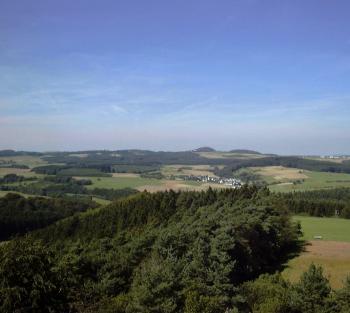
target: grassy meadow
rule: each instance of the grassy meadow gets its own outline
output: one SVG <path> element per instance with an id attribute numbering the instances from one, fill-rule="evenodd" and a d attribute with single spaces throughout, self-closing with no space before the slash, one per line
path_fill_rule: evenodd
<path id="1" fill-rule="evenodd" d="M 322 236 L 324 241 L 329 241 L 350 242 L 350 219 L 320 217 L 300 216 L 295 216 L 294 220 L 301 222 L 302 229 L 304 234 L 303 239 L 309 241 L 314 240 L 314 236 Z"/>

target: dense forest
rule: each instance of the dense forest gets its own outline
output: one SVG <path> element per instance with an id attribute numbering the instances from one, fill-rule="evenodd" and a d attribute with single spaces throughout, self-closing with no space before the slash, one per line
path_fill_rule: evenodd
<path id="1" fill-rule="evenodd" d="M 76 213 L 85 211 L 89 209 L 97 207 L 97 204 L 91 201 L 71 199 L 52 199 L 40 197 L 34 197 L 26 198 L 17 194 L 10 193 L 0 199 L 0 240 L 6 240 L 13 236 L 23 234 L 30 231 L 44 227 L 56 221 L 72 215 Z"/>
<path id="2" fill-rule="evenodd" d="M 67 284 L 53 287 L 52 296 L 58 299 L 63 298 L 61 303 L 52 303 L 53 308 L 56 304 L 59 309 L 52 312 L 62 312 L 62 305 L 84 312 L 202 312 L 190 310 L 190 305 L 198 296 L 211 307 L 210 312 L 221 312 L 236 306 L 239 286 L 246 281 L 253 279 L 264 273 L 274 273 L 298 247 L 299 228 L 291 223 L 287 212 L 280 210 L 270 202 L 268 190 L 254 187 L 245 187 L 238 190 L 229 189 L 220 191 L 210 189 L 206 192 L 177 192 L 141 193 L 117 201 L 103 208 L 67 218 L 33 233 L 27 238 L 1 246 L 2 269 L 6 268 L 6 259 L 13 254 L 48 253 L 48 262 L 42 265 L 48 267 L 48 279 L 53 278 L 54 284 Z M 29 282 L 24 288 L 19 282 L 19 289 L 6 289 L 6 300 L 2 305 L 15 311 L 30 302 L 27 288 L 34 288 Z M 3 270 L 0 274 L 0 287 L 9 278 Z M 67 295 L 54 295 L 59 290 L 67 290 Z M 49 300 L 36 294 L 38 303 Z M 32 268 L 28 275 L 39 275 Z M 46 291 L 44 287 L 38 293 Z"/>
<path id="3" fill-rule="evenodd" d="M 238 313 L 283 313 L 287 312 L 302 313 L 347 313 L 350 308 L 350 281 L 345 282 L 344 288 L 336 291 L 332 290 L 321 268 L 312 265 L 297 283 L 293 284 L 283 279 L 277 272 L 281 270 L 287 260 L 300 252 L 302 247 L 300 227 L 291 221 L 288 204 L 291 195 L 270 194 L 269 189 L 246 185 L 240 189 L 209 190 L 200 192 L 177 192 L 171 191 L 154 193 L 142 192 L 113 202 L 109 205 L 61 219 L 50 225 L 0 245 L 0 312 L 24 312 L 135 313 Z M 43 207 L 50 207 L 53 212 L 59 207 L 67 206 L 68 215 L 74 212 L 64 200 L 39 198 L 27 199 L 17 195 L 9 195 L 3 199 L 5 208 L 17 208 L 19 216 L 38 211 Z M 321 198 L 326 201 L 335 197 L 348 200 L 349 190 L 340 190 L 324 193 Z M 302 193 L 295 198 L 303 199 Z"/>
<path id="4" fill-rule="evenodd" d="M 328 216 L 326 217 L 335 216 L 339 216 L 345 218 L 350 218 L 350 188 L 337 188 L 335 189 L 331 189 L 297 192 L 276 195 L 278 199 L 283 201 L 285 206 L 291 213 L 296 214 L 303 213 L 312 216 Z"/>

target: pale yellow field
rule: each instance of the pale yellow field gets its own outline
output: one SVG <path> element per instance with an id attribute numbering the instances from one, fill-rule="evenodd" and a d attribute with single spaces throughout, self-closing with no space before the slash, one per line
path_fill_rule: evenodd
<path id="1" fill-rule="evenodd" d="M 348 275 L 350 275 L 350 242 L 322 241 L 310 241 L 306 247 L 306 251 L 299 256 L 290 261 L 287 268 L 283 271 L 283 276 L 293 282 L 297 281 L 302 273 L 306 271 L 311 263 L 322 266 L 324 270 L 324 273 L 329 280 L 332 287 L 336 289 L 342 287 L 344 281 Z"/>
<path id="2" fill-rule="evenodd" d="M 271 177 L 276 180 L 278 181 L 283 180 L 292 180 L 307 179 L 308 177 L 307 175 L 307 171 L 302 170 L 293 168 L 288 168 L 280 166 L 269 166 L 267 167 L 257 167 L 251 168 L 254 172 L 260 175 L 265 176 Z"/>
<path id="3" fill-rule="evenodd" d="M 83 158 L 85 158 L 89 156 L 88 154 L 82 154 L 84 153 L 80 154 L 76 153 L 78 154 L 69 154 L 69 156 Z"/>
<path id="4" fill-rule="evenodd" d="M 30 171 L 30 169 L 26 169 L 10 168 L 0 168 L 0 177 L 2 177 L 8 174 L 15 174 L 27 177 L 36 176 L 37 176 L 35 173 Z"/>
<path id="5" fill-rule="evenodd" d="M 252 159 L 264 157 L 264 155 L 252 154 L 237 153 L 223 152 L 195 152 L 198 154 L 202 157 L 210 159 L 228 159 L 232 158 L 239 159 Z"/>
<path id="6" fill-rule="evenodd" d="M 181 175 L 186 175 L 203 176 L 207 176 L 218 177 L 211 171 L 215 168 L 209 165 L 169 165 L 167 166 L 162 167 L 161 171 L 163 175 L 167 176 L 174 175 L 174 176 Z"/>
<path id="7" fill-rule="evenodd" d="M 121 178 L 135 178 L 140 177 L 140 175 L 135 173 L 114 173 L 113 172 L 112 177 Z"/>
<path id="8" fill-rule="evenodd" d="M 31 168 L 48 164 L 49 163 L 45 161 L 39 157 L 35 156 L 14 156 L 10 157 L 0 157 L 0 163 L 2 163 L 1 161 L 11 162 L 15 163 L 29 166 Z"/>

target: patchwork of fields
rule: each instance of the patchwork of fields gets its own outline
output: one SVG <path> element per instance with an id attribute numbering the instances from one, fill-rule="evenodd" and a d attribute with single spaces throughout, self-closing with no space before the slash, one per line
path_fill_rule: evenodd
<path id="1" fill-rule="evenodd" d="M 265 167 L 256 167 L 247 169 L 250 171 L 261 176 L 269 185 L 270 190 L 280 192 L 302 191 L 306 190 L 323 189 L 342 187 L 350 187 L 350 174 L 340 173 L 321 172 L 302 170 L 300 169 L 288 168 L 280 166 L 269 166 Z"/>

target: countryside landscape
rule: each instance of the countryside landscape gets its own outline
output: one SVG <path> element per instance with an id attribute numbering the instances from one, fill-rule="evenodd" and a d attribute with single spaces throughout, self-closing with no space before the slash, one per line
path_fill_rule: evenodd
<path id="1" fill-rule="evenodd" d="M 350 0 L 73 0 L 0 0 L 0 313 L 350 313 Z"/>
<path id="2" fill-rule="evenodd" d="M 350 271 L 350 156 L 281 156 L 240 149 L 223 152 L 206 146 L 193 150 L 178 152 L 158 152 L 143 150 L 90 151 L 41 153 L 9 150 L 0 151 L 0 218 L 2 247 L 23 241 L 40 240 L 57 255 L 59 263 L 63 260 L 68 263 L 58 265 L 79 272 L 73 274 L 74 279 L 79 279 L 79 286 L 67 281 L 82 294 L 73 299 L 82 303 L 70 303 L 68 307 L 87 312 L 96 306 L 102 312 L 122 312 L 133 305 L 142 306 L 147 310 L 149 305 L 159 306 L 168 311 L 167 296 L 172 295 L 172 287 L 162 291 L 163 302 L 158 304 L 157 284 L 165 284 L 164 279 L 175 280 L 173 276 L 158 276 L 157 271 L 164 269 L 153 266 L 154 258 L 164 257 L 164 262 L 175 262 L 174 266 L 180 262 L 195 262 L 178 250 L 188 240 L 178 224 L 182 214 L 195 214 L 190 208 L 198 206 L 198 213 L 211 212 L 214 223 L 223 223 L 219 207 L 226 203 L 235 210 L 252 216 L 262 214 L 258 221 L 262 222 L 271 215 L 283 220 L 265 223 L 283 223 L 267 226 L 269 230 L 259 229 L 258 225 L 253 226 L 247 242 L 255 245 L 259 239 L 265 247 L 265 236 L 270 236 L 285 223 L 284 229 L 291 237 L 274 252 L 277 236 L 271 241 L 270 253 L 277 253 L 273 259 L 263 253 L 267 259 L 247 276 L 251 279 L 261 272 L 280 272 L 278 281 L 283 279 L 297 285 L 304 272 L 310 274 L 310 266 L 321 266 L 325 283 L 336 292 L 343 289 Z M 208 312 L 217 312 L 226 300 L 220 296 L 202 298 L 197 292 L 190 295 L 191 299 L 185 298 L 185 312 L 202 312 L 204 306 Z M 242 285 L 242 291 L 251 288 L 263 299 L 252 299 L 254 308 L 270 301 L 286 301 L 286 299 L 276 299 L 274 294 L 265 295 L 262 288 L 281 288 L 273 277 L 266 276 L 252 285 Z M 147 270 L 150 285 L 145 291 L 144 281 L 134 286 L 132 272 L 142 270 L 144 266 L 152 267 Z M 117 249 L 95 255 L 107 238 L 114 239 L 109 245 Z M 214 257 L 214 245 L 206 253 L 205 262 Z M 244 312 L 251 304 L 247 302 L 235 305 Z M 202 244 L 219 236 L 208 232 Z M 263 287 L 267 280 L 280 287 Z M 152 227 L 163 229 L 162 234 L 155 234 Z M 134 258 L 123 265 L 121 257 Z M 199 223 L 194 215 L 187 223 Z M 258 248 L 250 253 L 258 253 L 255 258 L 262 258 Z M 82 276 L 74 276 L 84 269 L 89 271 Z M 8 253 L 21 253 L 14 246 Z M 106 268 L 115 267 L 114 272 L 104 272 Z M 173 303 L 175 313 L 180 304 Z M 85 293 L 89 294 L 90 300 L 85 300 Z M 133 242 L 138 238 L 147 242 Z M 150 298 L 146 302 L 143 292 Z M 192 300 L 200 304 L 187 304 Z M 166 270 L 183 270 L 170 267 Z M 269 213 L 260 210 L 276 210 Z M 128 288 L 128 279 L 133 283 Z M 188 309 L 189 305 L 199 309 Z M 134 253 L 142 253 L 138 258 Z M 111 252 L 119 254 L 112 257 Z M 124 293 L 127 289 L 132 294 Z M 193 270 L 198 271 L 197 264 Z"/>

